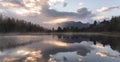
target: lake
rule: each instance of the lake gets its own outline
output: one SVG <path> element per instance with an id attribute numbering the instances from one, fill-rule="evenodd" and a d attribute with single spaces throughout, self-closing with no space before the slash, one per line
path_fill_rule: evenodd
<path id="1" fill-rule="evenodd" d="M 115 37 L 99 35 L 80 35 L 75 34 L 71 35 L 67 34 L 55 34 L 53 35 L 8 35 L 10 36 L 5 35 L 1 35 L 0 38 L 0 62 L 120 62 L 120 37 Z"/>

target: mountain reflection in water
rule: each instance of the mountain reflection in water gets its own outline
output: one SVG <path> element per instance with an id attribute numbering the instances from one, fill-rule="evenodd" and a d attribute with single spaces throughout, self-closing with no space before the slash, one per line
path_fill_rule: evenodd
<path id="1" fill-rule="evenodd" d="M 97 61 L 104 62 L 120 62 L 120 37 L 114 37 L 98 36 L 94 36 L 76 35 L 64 35 L 60 34 L 58 35 L 28 35 L 4 36 L 0 36 L 0 62 L 99 62 Z"/>

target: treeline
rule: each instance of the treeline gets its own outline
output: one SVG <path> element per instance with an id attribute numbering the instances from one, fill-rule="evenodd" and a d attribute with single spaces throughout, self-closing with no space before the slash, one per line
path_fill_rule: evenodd
<path id="1" fill-rule="evenodd" d="M 52 32 L 79 32 L 81 30 L 77 27 L 76 27 L 70 26 L 72 27 L 62 27 L 64 28 L 58 27 L 55 31 L 53 27 Z"/>
<path id="2" fill-rule="evenodd" d="M 3 18 L 1 15 L 0 18 L 0 33 L 16 32 L 22 32 L 20 33 L 24 32 L 22 33 L 27 32 L 120 32 L 120 16 L 116 17 L 112 17 L 111 20 L 105 20 L 101 22 L 98 22 L 96 21 L 88 27 L 84 28 L 80 28 L 72 26 L 70 27 L 62 27 L 64 28 L 59 27 L 56 29 L 53 28 L 52 30 L 49 30 L 42 27 L 40 25 L 34 24 L 30 22 L 26 22 L 23 20 L 19 20 L 12 18 Z"/>
<path id="3" fill-rule="evenodd" d="M 15 32 L 42 32 L 46 30 L 42 27 L 38 25 L 34 24 L 33 24 L 30 22 L 26 22 L 23 20 L 19 20 L 11 18 L 3 18 L 1 15 L 0 18 L 0 32 L 2 33 Z"/>
<path id="4" fill-rule="evenodd" d="M 112 17 L 111 20 L 105 20 L 99 23 L 95 21 L 93 22 L 95 23 L 91 24 L 88 28 L 86 28 L 81 29 L 81 31 L 85 31 L 96 32 L 120 32 L 120 16 L 116 17 Z"/>
<path id="5" fill-rule="evenodd" d="M 54 29 L 51 31 L 60 32 L 120 32 L 120 16 L 116 17 L 112 17 L 111 20 L 105 20 L 101 22 L 93 21 L 95 22 L 88 27 L 84 28 L 72 27 L 74 26 L 68 27 L 62 27 L 64 28 L 58 27 L 55 31 Z"/>

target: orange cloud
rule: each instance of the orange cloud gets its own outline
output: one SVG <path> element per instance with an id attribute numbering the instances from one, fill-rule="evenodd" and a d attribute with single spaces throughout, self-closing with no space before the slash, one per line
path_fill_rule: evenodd
<path id="1" fill-rule="evenodd" d="M 42 22 L 45 24 L 54 24 L 66 22 L 70 19 L 66 18 L 58 18 L 60 19 L 56 19 L 51 21 Z"/>
<path id="2" fill-rule="evenodd" d="M 66 47 L 70 45 L 64 42 L 58 41 L 46 41 L 48 42 L 43 42 L 51 45 L 62 47 Z"/>

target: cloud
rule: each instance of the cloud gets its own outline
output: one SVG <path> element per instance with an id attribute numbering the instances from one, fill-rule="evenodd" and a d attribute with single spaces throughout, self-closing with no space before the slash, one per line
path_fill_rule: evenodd
<path id="1" fill-rule="evenodd" d="M 97 20 L 102 21 L 107 18 L 104 16 L 97 16 L 93 19 Z"/>
<path id="2" fill-rule="evenodd" d="M 85 21 L 85 19 L 91 18 L 95 15 L 91 13 L 93 12 L 90 11 L 86 8 L 85 7 L 83 8 L 78 9 L 77 12 L 60 12 L 53 9 L 48 9 L 48 7 L 43 7 L 42 12 L 44 15 L 44 16 L 55 19 L 61 18 L 59 19 L 64 18 L 68 18 L 68 20 L 72 19 L 71 20 L 73 19 L 77 19 Z M 52 21 L 51 20 L 51 22 L 52 22 Z"/>
<path id="3" fill-rule="evenodd" d="M 14 3 L 6 2 L 0 2 L 0 5 L 7 8 L 12 8 L 15 7 L 13 8 L 20 7 L 20 5 Z"/>
<path id="4" fill-rule="evenodd" d="M 79 5 L 82 6 L 85 4 L 80 2 Z"/>
<path id="5" fill-rule="evenodd" d="M 46 16 L 55 17 L 55 18 L 58 17 L 63 17 L 74 18 L 78 18 L 79 20 L 79 18 L 92 17 L 93 15 L 90 10 L 89 12 L 87 8 L 82 8 L 78 9 L 76 13 L 74 12 L 60 12 L 53 9 L 44 8 L 43 11 L 43 12 Z"/>
<path id="6" fill-rule="evenodd" d="M 111 7 L 103 7 L 99 9 L 97 9 L 97 11 L 102 13 L 105 12 L 116 9 L 119 9 L 120 7 L 118 6 L 113 6 Z"/>
<path id="7" fill-rule="evenodd" d="M 65 1 L 63 0 L 49 0 L 48 3 L 50 6 L 54 5 L 58 3 L 65 3 Z"/>
<path id="8" fill-rule="evenodd" d="M 68 18 L 60 18 L 62 19 L 58 19 L 52 20 L 52 23 L 51 21 L 43 22 L 45 24 L 53 24 L 62 23 L 68 21 Z"/>
<path id="9" fill-rule="evenodd" d="M 47 3 L 47 0 L 2 0 L 1 2 L 0 0 L 0 5 L 2 8 L 3 6 L 5 10 L 13 9 L 14 12 L 14 9 L 22 9 L 27 11 L 27 13 L 28 13 L 32 14 L 30 13 L 34 14 L 32 13 L 40 14 L 40 9 L 41 11 L 42 5 L 43 5 Z M 24 16 L 26 14 L 25 12 Z"/>
<path id="10" fill-rule="evenodd" d="M 111 57 L 115 58 L 120 57 L 118 55 L 107 53 L 109 52 L 102 51 L 101 52 L 97 52 L 96 55 L 98 55 L 102 57 Z"/>
<path id="11" fill-rule="evenodd" d="M 68 4 L 69 3 L 64 2 L 63 6 L 66 7 Z"/>
<path id="12" fill-rule="evenodd" d="M 64 1 L 66 0 L 49 0 L 48 3 L 50 7 L 51 10 L 51 7 L 58 4 L 62 4 L 64 8 L 65 7 L 69 4 L 66 2 Z"/>
<path id="13" fill-rule="evenodd" d="M 23 19 L 30 22 L 41 24 L 41 25 L 45 25 L 45 23 L 48 24 L 52 24 L 51 22 L 55 23 L 59 23 L 67 21 L 74 20 L 74 19 L 79 20 L 83 22 L 84 21 L 89 20 L 93 17 L 95 16 L 92 12 L 87 9 L 89 8 L 83 7 L 79 9 L 75 12 L 66 12 L 58 11 L 54 9 L 48 9 L 52 6 L 50 5 L 53 5 L 57 3 L 63 3 L 64 8 L 65 7 L 67 6 L 67 2 L 66 2 L 63 0 L 1 0 L 0 3 L 0 10 L 2 11 L 6 10 L 5 13 L 1 13 L 10 17 L 14 17 L 16 18 Z"/>

